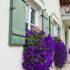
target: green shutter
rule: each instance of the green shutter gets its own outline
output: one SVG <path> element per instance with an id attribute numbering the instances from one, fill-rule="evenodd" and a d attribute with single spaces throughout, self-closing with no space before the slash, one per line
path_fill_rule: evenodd
<path id="1" fill-rule="evenodd" d="M 57 30 L 58 28 L 58 35 L 60 38 L 61 34 L 61 30 L 59 24 Z"/>
<path id="2" fill-rule="evenodd" d="M 10 15 L 10 19 L 11 17 L 10 22 L 10 32 L 11 30 L 10 35 L 10 40 L 9 41 L 11 45 L 21 45 L 25 44 L 25 37 L 26 23 L 26 5 L 24 1 L 20 0 L 11 0 L 10 13 L 11 11 Z"/>
<path id="3" fill-rule="evenodd" d="M 50 28 L 50 32 L 51 36 L 54 36 L 54 28 L 52 16 L 48 16 L 50 17 L 49 20 Z"/>
<path id="4" fill-rule="evenodd" d="M 48 20 L 44 18 L 43 19 L 43 30 L 45 33 L 49 33 L 49 27 Z"/>
<path id="5" fill-rule="evenodd" d="M 50 25 L 51 31 L 50 30 L 51 36 L 54 36 L 54 26 L 51 22 L 51 27 Z"/>
<path id="6" fill-rule="evenodd" d="M 49 19 L 47 12 L 46 14 L 46 10 L 43 10 L 42 13 L 42 22 L 43 30 L 45 33 L 49 33 L 49 22 L 48 17 Z"/>
<path id="7" fill-rule="evenodd" d="M 43 12 L 43 16 L 47 18 L 48 20 L 48 12 L 47 14 L 46 9 L 43 9 L 42 12 Z"/>

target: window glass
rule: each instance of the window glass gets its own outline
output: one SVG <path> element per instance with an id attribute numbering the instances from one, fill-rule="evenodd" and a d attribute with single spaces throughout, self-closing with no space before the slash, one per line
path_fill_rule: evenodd
<path id="1" fill-rule="evenodd" d="M 31 23 L 34 24 L 35 24 L 35 10 L 31 8 Z"/>

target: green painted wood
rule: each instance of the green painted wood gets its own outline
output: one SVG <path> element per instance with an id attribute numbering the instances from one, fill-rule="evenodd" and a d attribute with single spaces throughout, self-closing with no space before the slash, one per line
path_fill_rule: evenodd
<path id="1" fill-rule="evenodd" d="M 51 31 L 50 25 L 51 21 L 50 23 L 50 15 L 49 18 L 49 34 L 51 33 L 50 29 Z"/>
<path id="2" fill-rule="evenodd" d="M 11 41 L 12 45 L 23 45 L 23 44 L 25 41 L 25 37 L 23 37 L 12 35 L 12 43 Z"/>
<path id="3" fill-rule="evenodd" d="M 43 17 L 45 17 L 48 21 L 48 12 L 47 14 L 46 9 L 44 9 L 43 12 Z"/>
<path id="4" fill-rule="evenodd" d="M 50 36 L 54 36 L 54 26 L 52 16 L 49 16 L 49 33 L 52 35 Z"/>
<path id="5" fill-rule="evenodd" d="M 49 32 L 49 21 L 47 19 L 43 18 L 43 31 L 48 34 Z"/>
<path id="6" fill-rule="evenodd" d="M 50 33 L 53 38 L 54 34 L 54 25 L 52 23 L 50 27 L 51 29 Z"/>
<path id="7" fill-rule="evenodd" d="M 10 6 L 12 13 L 11 11 L 12 15 L 10 16 L 11 18 L 10 22 L 11 20 L 11 34 L 10 32 L 11 37 L 10 35 L 11 39 L 10 44 L 13 45 L 21 45 L 25 44 L 25 38 L 26 24 L 26 5 L 24 1 L 20 0 L 12 0 L 11 8 Z M 16 35 L 15 36 L 15 34 L 16 34 Z M 19 37 L 19 35 L 20 35 L 20 36 Z M 23 36 L 23 37 L 22 38 L 22 36 Z"/>
<path id="8" fill-rule="evenodd" d="M 49 22 L 48 18 L 49 20 L 48 14 L 47 14 L 45 9 L 43 10 L 42 11 L 42 28 L 44 32 L 48 34 L 49 32 Z"/>

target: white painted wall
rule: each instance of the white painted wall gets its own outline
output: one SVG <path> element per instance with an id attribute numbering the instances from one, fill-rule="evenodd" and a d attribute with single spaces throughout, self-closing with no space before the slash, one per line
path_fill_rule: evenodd
<path id="1" fill-rule="evenodd" d="M 10 0 L 0 0 L 0 70 L 23 70 L 21 65 L 22 61 L 22 54 L 23 48 L 21 47 L 13 47 L 15 46 L 12 47 L 8 45 L 8 40 L 9 36 L 8 38 L 9 34 L 9 14 Z M 58 0 L 43 0 L 47 2 L 44 3 L 46 3 L 46 7 L 48 11 L 49 15 L 51 13 L 49 12 L 54 12 L 57 16 L 59 20 L 60 24 L 61 23 L 61 19 L 60 15 L 59 6 Z"/>
<path id="2" fill-rule="evenodd" d="M 61 22 L 61 18 L 60 7 L 59 0 L 44 0 L 47 11 L 49 14 L 50 16 L 52 11 L 57 17 L 59 21 L 60 22 Z"/>
<path id="3" fill-rule="evenodd" d="M 9 31 L 9 10 L 10 4 L 9 6 L 10 2 L 9 1 L 11 0 L 0 0 L 0 70 L 23 70 L 21 65 L 22 61 L 21 62 L 22 58 L 22 47 L 12 47 L 8 45 L 8 41 Z"/>

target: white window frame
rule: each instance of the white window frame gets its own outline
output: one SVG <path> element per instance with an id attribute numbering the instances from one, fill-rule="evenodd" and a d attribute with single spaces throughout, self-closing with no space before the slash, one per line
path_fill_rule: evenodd
<path id="1" fill-rule="evenodd" d="M 31 8 L 33 8 L 29 5 L 27 6 L 26 7 L 26 22 L 28 25 L 28 29 L 31 29 L 31 25 L 34 26 L 36 25 L 34 24 L 32 24 L 31 21 Z M 36 14 L 36 10 L 34 8 L 35 12 L 35 16 Z M 35 17 L 35 24 L 36 22 L 36 15 Z"/>
<path id="2" fill-rule="evenodd" d="M 41 16 L 40 17 L 41 14 L 41 8 L 34 6 L 34 4 L 30 3 L 32 4 L 28 3 L 28 5 L 26 7 L 26 22 L 28 26 L 29 31 L 30 30 L 32 25 L 34 28 L 36 24 L 37 25 L 41 27 L 39 28 L 42 29 L 41 26 L 41 22 L 40 24 L 41 20 L 41 17 L 40 19 Z M 35 24 L 31 23 L 31 9 L 34 9 L 35 11 Z"/>

